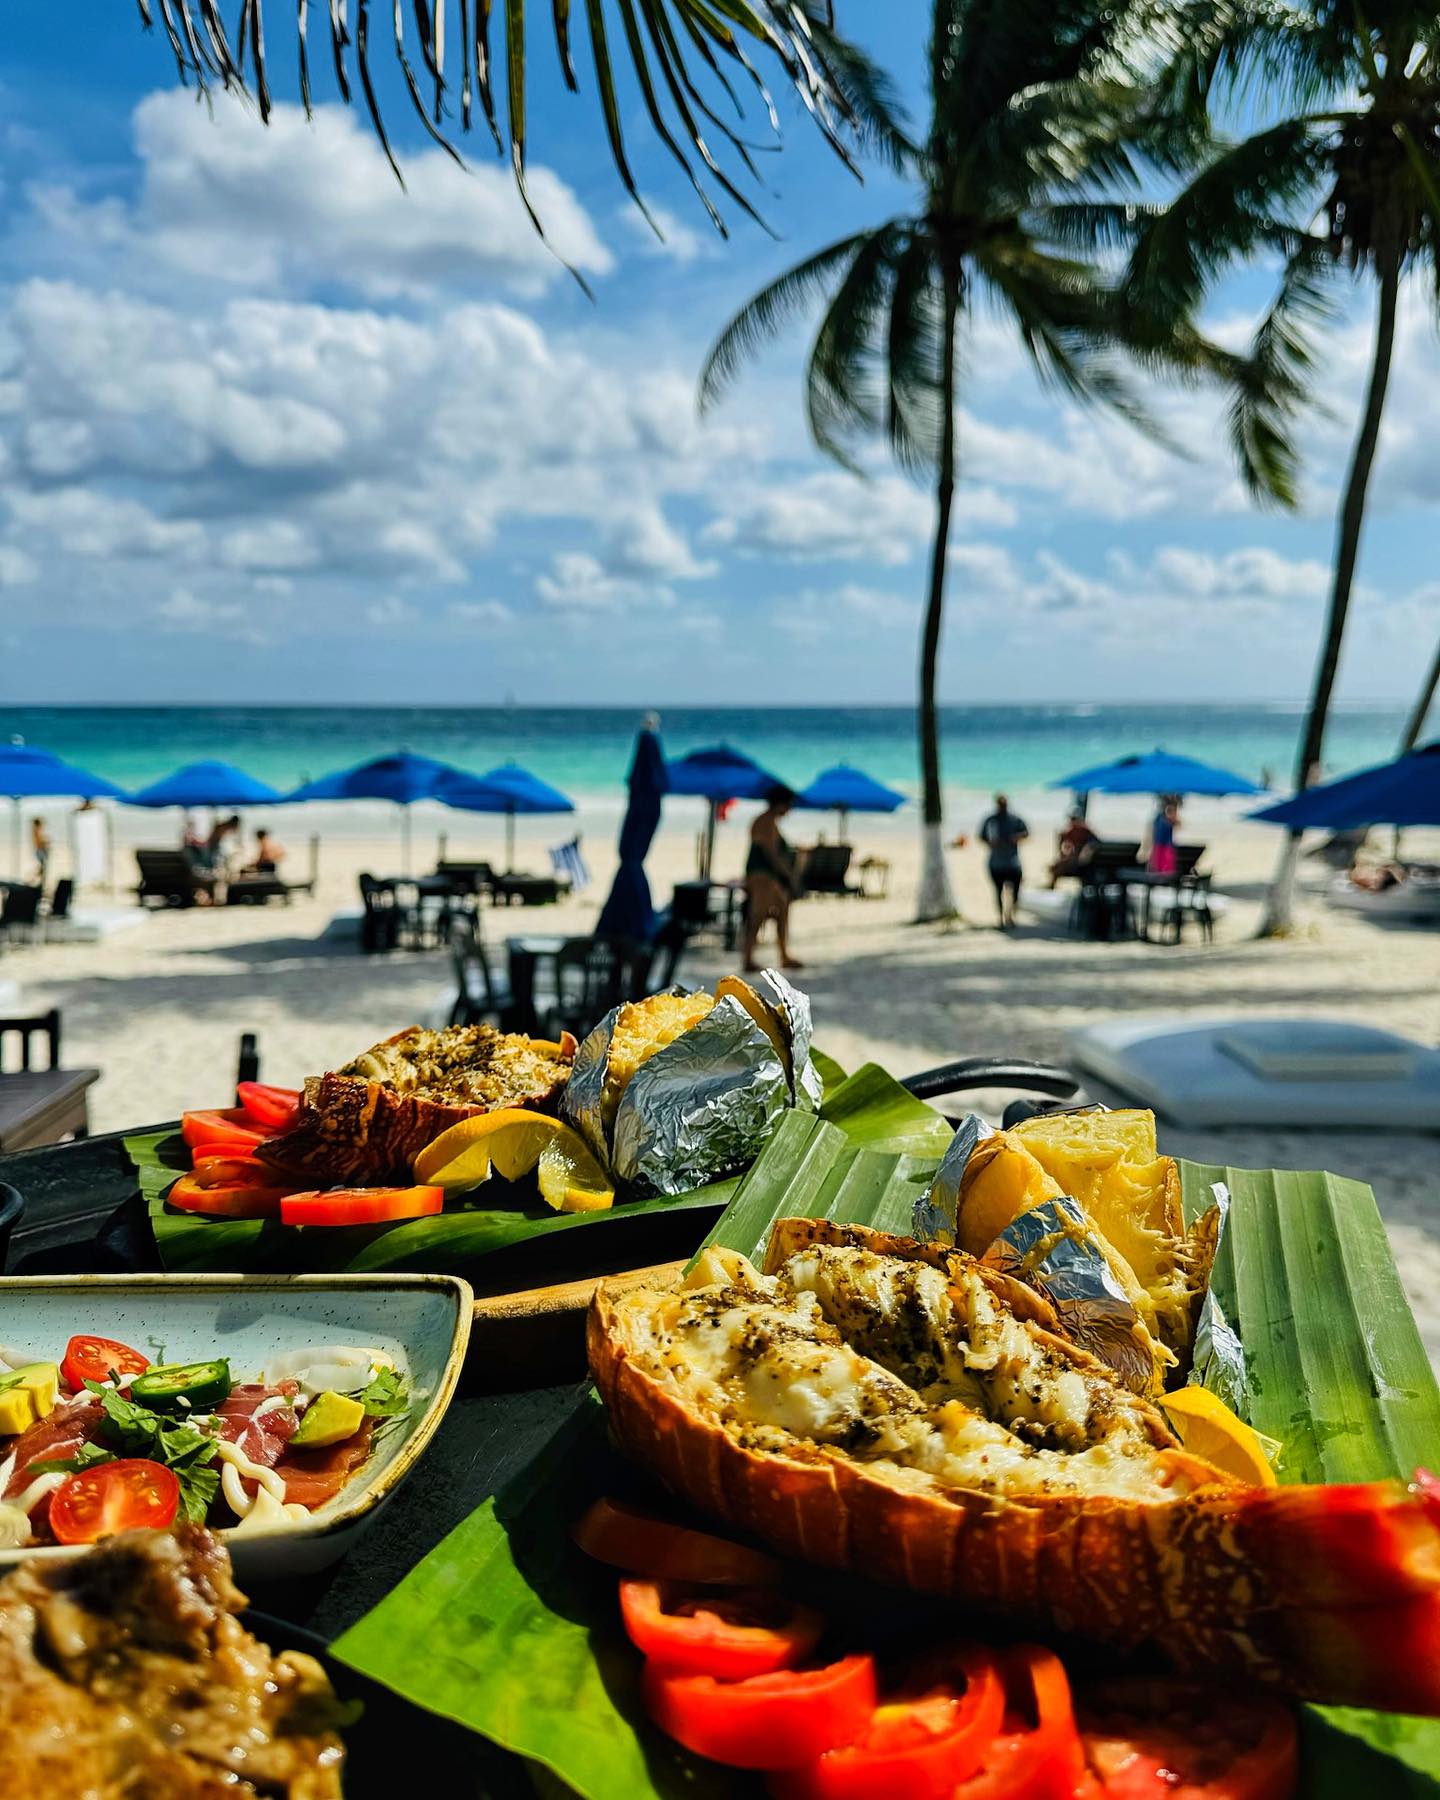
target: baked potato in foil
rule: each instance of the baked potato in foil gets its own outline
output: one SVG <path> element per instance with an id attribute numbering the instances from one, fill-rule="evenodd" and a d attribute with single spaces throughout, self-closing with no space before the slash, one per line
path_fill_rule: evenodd
<path id="1" fill-rule="evenodd" d="M 810 1057 L 809 1001 L 781 978 L 752 984 L 727 976 L 712 994 L 675 989 L 617 1006 L 595 1026 L 579 1047 L 561 1111 L 615 1178 L 640 1194 L 678 1194 L 728 1174 L 752 1161 L 783 1112 L 793 1104 L 818 1105 L 819 1080 Z"/>

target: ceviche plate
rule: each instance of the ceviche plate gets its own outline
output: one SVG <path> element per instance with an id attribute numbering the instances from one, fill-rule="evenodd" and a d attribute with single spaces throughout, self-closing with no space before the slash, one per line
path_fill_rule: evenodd
<path id="1" fill-rule="evenodd" d="M 335 1561 L 423 1453 L 449 1406 L 463 1365 L 473 1313 L 473 1291 L 463 1279 L 448 1275 L 140 1275 L 0 1278 L 0 1358 L 11 1371 L 25 1364 L 59 1365 L 76 1337 L 110 1340 L 156 1366 L 228 1364 L 234 1403 L 244 1408 L 242 1389 L 299 1373 L 302 1387 L 346 1386 L 346 1374 L 326 1375 L 364 1349 L 401 1399 L 372 1423 L 368 1454 L 309 1515 L 281 1517 L 261 1530 L 230 1526 L 220 1530 L 242 1578 L 264 1579 L 316 1570 Z M 76 1554 L 81 1546 L 0 1547 L 0 1570 L 33 1556 L 54 1559 Z M 109 1439 L 117 1456 L 144 1454 L 128 1447 L 122 1437 Z M 0 1458 L 8 1458 L 18 1438 L 0 1438 Z M 176 1428 L 190 1424 L 184 1413 L 169 1414 Z M 74 1447 L 66 1444 L 46 1454 L 69 1456 Z M 268 1410 L 263 1400 L 254 1408 L 257 1420 Z"/>

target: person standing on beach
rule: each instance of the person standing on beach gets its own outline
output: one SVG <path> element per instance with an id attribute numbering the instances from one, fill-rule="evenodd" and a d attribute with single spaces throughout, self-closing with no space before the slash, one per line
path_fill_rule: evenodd
<path id="1" fill-rule="evenodd" d="M 1019 846 L 1029 835 L 1025 822 L 1009 810 L 1007 795 L 997 793 L 994 798 L 995 810 L 983 821 L 978 834 L 981 842 L 988 847 L 988 868 L 995 889 L 1000 930 L 1012 928 L 1015 923 L 1015 908 L 1021 887 L 1022 873 Z"/>
<path id="2" fill-rule="evenodd" d="M 774 919 L 782 967 L 794 970 L 804 966 L 790 955 L 788 947 L 788 913 L 799 884 L 798 858 L 781 833 L 780 822 L 795 804 L 795 794 L 788 787 L 777 786 L 768 793 L 765 807 L 752 824 L 745 874 L 746 896 L 743 965 L 748 973 L 758 969 L 755 954 L 759 931 L 765 922 Z"/>
<path id="3" fill-rule="evenodd" d="M 42 818 L 37 816 L 31 819 L 31 841 L 36 869 L 36 878 L 40 887 L 45 887 L 51 852 L 51 840 Z"/>
<path id="4" fill-rule="evenodd" d="M 1146 865 L 1150 872 L 1165 875 L 1173 874 L 1177 866 L 1175 835 L 1180 823 L 1178 798 L 1172 796 L 1162 796 L 1159 809 L 1150 827 L 1150 847 Z"/>

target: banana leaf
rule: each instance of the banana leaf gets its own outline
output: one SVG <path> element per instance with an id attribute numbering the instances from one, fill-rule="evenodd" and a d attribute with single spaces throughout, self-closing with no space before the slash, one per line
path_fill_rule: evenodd
<path id="1" fill-rule="evenodd" d="M 434 1712 L 450 1717 L 543 1767 L 587 1800 L 662 1800 L 715 1793 L 713 1767 L 680 1757 L 650 1730 L 635 1702 L 635 1664 L 620 1635 L 612 1579 L 569 1545 L 568 1525 L 595 1493 L 643 1493 L 637 1471 L 621 1465 L 606 1441 L 598 1402 L 588 1401 L 530 1469 L 456 1528 L 384 1601 L 331 1647 L 340 1660 Z M 1181 1163 L 1186 1212 L 1192 1217 L 1210 1202 L 1212 1182 L 1224 1179 L 1232 1194 L 1230 1224 L 1213 1279 L 1246 1348 L 1255 1426 L 1282 1442 L 1281 1477 L 1288 1481 L 1408 1475 L 1416 1464 L 1440 1462 L 1440 1399 L 1368 1187 L 1326 1175 L 1254 1172 Z M 760 1249 L 773 1219 L 793 1212 L 900 1228 L 935 1159 L 858 1143 L 831 1121 L 797 1116 L 784 1120 L 711 1233 L 713 1240 L 751 1255 Z M 1440 1724 L 1341 1708 L 1305 1708 L 1302 1738 L 1305 1800 L 1353 1800 L 1357 1795 L 1440 1796 Z M 762 1791 L 747 1778 L 729 1776 L 719 1791 L 738 1796 Z M 889 1594 L 865 1616 L 880 1621 L 905 1601 Z"/>
<path id="2" fill-rule="evenodd" d="M 530 1184 L 506 1184 L 495 1178 L 467 1201 L 452 1204 L 438 1216 L 387 1225 L 302 1230 L 269 1221 L 209 1218 L 168 1209 L 163 1197 L 178 1173 L 189 1167 L 190 1153 L 177 1133 L 150 1133 L 126 1139 L 163 1265 L 171 1271 L 462 1271 L 490 1253 L 560 1232 L 601 1231 L 608 1222 L 692 1210 L 718 1213 L 738 1187 L 738 1176 L 679 1196 L 622 1203 L 607 1213 L 557 1214 L 538 1201 Z M 834 1120 L 845 1140 L 858 1146 L 906 1147 L 939 1156 L 949 1135 L 945 1121 L 878 1067 L 868 1064 L 849 1077 L 827 1057 L 821 1065 L 828 1092 L 820 1117 Z M 798 1113 L 784 1117 L 781 1125 L 814 1131 L 816 1116 Z"/>

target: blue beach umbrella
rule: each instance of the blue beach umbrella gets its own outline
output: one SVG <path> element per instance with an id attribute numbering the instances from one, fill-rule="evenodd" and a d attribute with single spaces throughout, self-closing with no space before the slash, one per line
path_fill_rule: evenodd
<path id="1" fill-rule="evenodd" d="M 1297 793 L 1288 799 L 1247 816 L 1295 829 L 1314 828 L 1346 830 L 1388 823 L 1398 828 L 1440 825 L 1440 740 L 1392 761 Z"/>
<path id="2" fill-rule="evenodd" d="M 835 810 L 839 816 L 839 830 L 843 838 L 848 812 L 892 813 L 905 803 L 906 797 L 898 791 L 886 787 L 862 771 L 842 763 L 824 771 L 797 796 L 797 805 L 810 810 Z"/>
<path id="3" fill-rule="evenodd" d="M 782 782 L 741 751 L 723 743 L 693 751 L 667 763 L 668 789 L 672 794 L 704 797 L 709 803 L 707 826 L 701 847 L 700 878 L 710 878 L 718 805 L 731 799 L 761 799 Z"/>
<path id="4" fill-rule="evenodd" d="M 618 842 L 619 867 L 596 927 L 596 934 L 648 940 L 654 927 L 653 905 L 644 863 L 660 820 L 663 796 L 668 786 L 667 770 L 657 731 L 647 725 L 638 736 L 628 779 L 629 799 Z"/>
<path id="5" fill-rule="evenodd" d="M 410 807 L 417 800 L 437 798 L 437 789 L 443 780 L 472 781 L 476 778 L 433 758 L 402 751 L 309 781 L 284 797 L 287 802 L 348 799 L 376 799 L 394 802 L 402 809 L 402 857 L 404 873 L 409 873 L 411 856 Z"/>
<path id="6" fill-rule="evenodd" d="M 562 814 L 576 811 L 574 803 L 568 796 L 512 761 L 478 777 L 457 773 L 448 775 L 438 784 L 434 797 L 459 810 L 503 814 L 506 819 L 506 848 L 507 872 L 514 869 L 514 822 L 517 815 Z"/>
<path id="7" fill-rule="evenodd" d="M 250 806 L 279 802 L 282 795 L 275 789 L 223 760 L 205 759 L 186 764 L 168 775 L 128 796 L 128 804 L 153 808 Z"/>
<path id="8" fill-rule="evenodd" d="M 1207 795 L 1260 794 L 1265 790 L 1245 777 L 1189 757 L 1157 749 L 1146 754 L 1129 756 L 1063 777 L 1048 784 L 1053 789 L 1069 789 L 1078 793 Z"/>
<path id="9" fill-rule="evenodd" d="M 125 798 L 124 790 L 106 779 L 67 763 L 51 753 L 25 744 L 0 745 L 0 793 L 11 798 L 13 810 L 13 863 L 17 877 L 21 868 L 20 803 L 22 799 L 45 798 Z"/>

